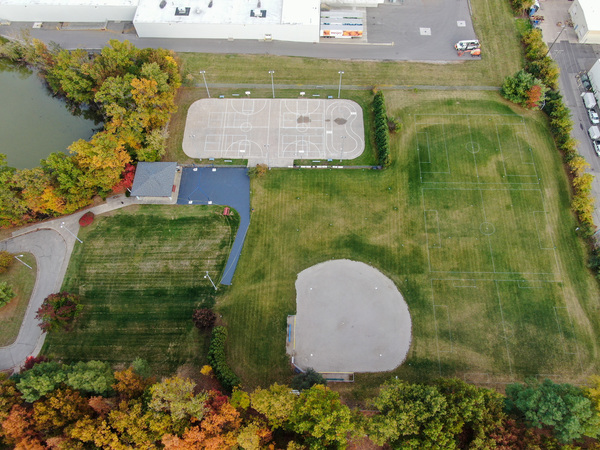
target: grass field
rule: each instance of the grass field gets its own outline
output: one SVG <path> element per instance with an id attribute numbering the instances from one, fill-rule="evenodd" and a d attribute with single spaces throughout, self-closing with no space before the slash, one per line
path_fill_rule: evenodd
<path id="1" fill-rule="evenodd" d="M 413 320 L 413 344 L 406 363 L 393 373 L 411 379 L 457 375 L 474 382 L 499 384 L 542 373 L 558 380 L 578 381 L 597 370 L 599 321 L 597 313 L 598 286 L 585 267 L 585 251 L 575 232 L 576 223 L 569 211 L 568 183 L 559 156 L 550 140 L 544 116 L 537 112 L 515 111 L 495 93 L 455 93 L 439 92 L 387 92 L 387 108 L 405 124 L 402 133 L 393 139 L 393 166 L 386 171 L 356 170 L 274 170 L 252 184 L 253 219 L 232 287 L 216 305 L 231 329 L 228 351 L 233 368 L 242 375 L 247 386 L 264 385 L 290 376 L 285 350 L 285 316 L 295 313 L 295 280 L 298 273 L 314 264 L 337 257 L 370 263 L 392 279 L 406 298 Z M 391 374 L 358 375 L 352 395 L 357 396 Z"/>
<path id="2" fill-rule="evenodd" d="M 21 259 L 34 269 L 30 269 L 17 261 L 13 261 L 7 272 L 0 274 L 0 282 L 6 281 L 12 286 L 16 296 L 6 305 L 0 309 L 0 347 L 12 344 L 16 338 L 20 329 L 29 301 L 35 283 L 37 270 L 35 258 L 27 252 Z"/>
<path id="3" fill-rule="evenodd" d="M 483 56 L 480 61 L 469 60 L 459 63 L 446 64 L 401 62 L 349 61 L 294 57 L 282 57 L 270 55 L 234 55 L 183 53 L 179 55 L 183 66 L 184 79 L 189 83 L 202 84 L 198 71 L 205 70 L 207 83 L 220 83 L 269 84 L 268 71 L 276 69 L 275 83 L 303 85 L 338 85 L 338 71 L 344 70 L 344 84 L 368 86 L 377 85 L 454 85 L 458 86 L 479 85 L 500 85 L 505 76 L 514 74 L 521 67 L 522 57 L 513 17 L 507 1 L 489 0 L 471 0 L 473 24 L 477 35 L 482 42 Z"/>
<path id="4" fill-rule="evenodd" d="M 129 363 L 137 357 L 145 358 L 159 374 L 170 374 L 183 364 L 204 364 L 208 339 L 194 327 L 191 319 L 193 308 L 213 305 L 215 292 L 204 275 L 207 270 L 215 281 L 220 279 L 239 221 L 239 216 L 229 217 L 221 215 L 222 207 L 194 206 L 162 206 L 146 205 L 125 208 L 114 213 L 97 217 L 91 226 L 81 229 L 79 235 L 85 244 L 75 248 L 62 289 L 82 294 L 84 310 L 73 332 L 67 333 L 49 333 L 43 352 L 66 361 L 98 359 L 117 365 Z"/>

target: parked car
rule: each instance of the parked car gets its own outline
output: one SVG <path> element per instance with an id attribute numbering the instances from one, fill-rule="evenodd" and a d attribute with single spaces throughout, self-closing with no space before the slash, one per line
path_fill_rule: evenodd
<path id="1" fill-rule="evenodd" d="M 589 78 L 587 74 L 583 73 L 582 75 L 581 73 L 580 79 L 583 86 L 586 90 L 591 91 L 592 87 Z"/>
<path id="2" fill-rule="evenodd" d="M 591 122 L 593 123 L 591 124 L 598 124 L 600 123 L 600 119 L 598 114 L 594 110 L 590 109 L 589 111 L 588 109 L 588 114 Z"/>
<path id="3" fill-rule="evenodd" d="M 593 142 L 593 144 L 594 148 L 597 155 L 600 157 L 600 141 L 596 140 L 595 140 L 591 142 Z"/>

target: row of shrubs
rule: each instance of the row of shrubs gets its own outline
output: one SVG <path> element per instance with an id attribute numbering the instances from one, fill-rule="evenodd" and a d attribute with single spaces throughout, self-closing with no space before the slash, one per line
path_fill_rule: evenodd
<path id="1" fill-rule="evenodd" d="M 590 240 L 591 256 L 589 265 L 596 274 L 596 276 L 600 276 L 600 250 L 592 237 L 597 229 L 593 221 L 594 199 L 591 194 L 593 176 L 585 171 L 590 166 L 577 151 L 577 141 L 570 135 L 574 125 L 569 112 L 558 89 L 558 83 L 559 69 L 555 61 L 550 58 L 548 46 L 543 40 L 541 31 L 537 29 L 531 29 L 524 32 L 521 39 L 525 48 L 526 70 L 544 83 L 550 90 L 546 96 L 546 102 L 543 109 L 549 117 L 550 128 L 555 142 L 558 148 L 562 152 L 564 160 L 569 169 L 573 193 L 571 206 L 579 221 L 581 234 Z"/>
<path id="2" fill-rule="evenodd" d="M 377 91 L 374 97 L 373 104 L 375 131 L 375 144 L 377 149 L 378 159 L 379 166 L 386 167 L 390 165 L 390 139 L 387 114 L 384 96 L 382 91 Z"/>
<path id="3" fill-rule="evenodd" d="M 232 392 L 233 388 L 240 385 L 240 380 L 238 377 L 228 365 L 226 360 L 225 345 L 227 338 L 227 329 L 223 326 L 216 326 L 212 331 L 208 355 L 208 360 L 214 371 L 215 375 L 225 390 Z"/>

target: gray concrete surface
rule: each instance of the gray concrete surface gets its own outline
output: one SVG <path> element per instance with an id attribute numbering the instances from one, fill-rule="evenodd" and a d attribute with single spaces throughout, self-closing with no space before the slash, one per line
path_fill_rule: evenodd
<path id="1" fill-rule="evenodd" d="M 399 0 L 395 4 L 384 3 L 375 8 L 367 8 L 367 27 L 369 44 L 377 43 L 394 42 L 394 47 L 388 50 L 396 56 L 389 59 L 433 60 L 442 61 L 454 61 L 473 58 L 469 55 L 459 57 L 454 47 L 455 43 L 461 40 L 473 39 L 477 38 L 472 23 L 468 1 L 426 0 Z"/>
<path id="2" fill-rule="evenodd" d="M 270 167 L 289 167 L 295 159 L 334 159 L 338 160 L 353 159 L 361 155 L 365 148 L 363 114 L 362 109 L 355 101 L 331 99 L 265 99 L 241 98 L 237 99 L 202 99 L 193 103 L 188 110 L 182 146 L 185 153 L 190 157 L 203 159 L 210 158 L 249 159 L 249 165 L 266 164 Z"/>
<path id="3" fill-rule="evenodd" d="M 296 365 L 303 369 L 312 368 L 319 372 L 376 372 L 392 370 L 400 365 L 405 359 L 411 344 L 411 319 L 407 304 L 393 282 L 376 269 L 364 263 L 347 260 L 334 260 L 318 264 L 301 272 L 296 280 L 297 310 L 286 351 L 292 356 Z"/>
<path id="4" fill-rule="evenodd" d="M 394 4 L 380 5 L 376 8 L 367 8 L 367 40 L 328 39 L 317 44 L 276 41 L 269 42 L 250 40 L 237 41 L 213 40 L 138 38 L 131 24 L 121 23 L 110 23 L 106 30 L 94 30 L 72 25 L 64 30 L 59 23 L 44 23 L 42 28 L 32 29 L 32 23 L 15 22 L 9 25 L 0 26 L 0 35 L 10 37 L 18 36 L 21 29 L 26 29 L 31 36 L 47 43 L 54 42 L 67 49 L 81 48 L 90 49 L 101 49 L 110 39 L 129 40 L 138 47 L 167 48 L 180 52 L 265 54 L 311 57 L 333 59 L 437 61 L 457 61 L 465 57 L 458 57 L 453 47 L 454 41 L 472 38 L 474 34 L 467 0 L 399 0 Z M 429 30 L 429 34 L 421 34 L 421 28 Z"/>

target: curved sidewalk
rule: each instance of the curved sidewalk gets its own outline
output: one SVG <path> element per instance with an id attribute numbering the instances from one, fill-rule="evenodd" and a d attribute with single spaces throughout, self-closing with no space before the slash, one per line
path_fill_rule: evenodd
<path id="1" fill-rule="evenodd" d="M 124 196 L 115 196 L 108 199 L 104 204 L 81 211 L 74 214 L 14 231 L 13 237 L 0 242 L 0 250 L 6 250 L 12 253 L 30 252 L 35 256 L 37 265 L 37 272 L 35 284 L 32 293 L 18 336 L 13 344 L 0 348 L 0 371 L 18 370 L 28 356 L 35 356 L 40 352 L 46 336 L 38 326 L 39 321 L 35 318 L 37 311 L 46 297 L 52 293 L 59 292 L 65 275 L 74 246 L 77 242 L 75 237 L 79 230 L 79 218 L 88 211 L 99 214 L 140 202 Z M 60 227 L 64 222 L 64 228 Z"/>

